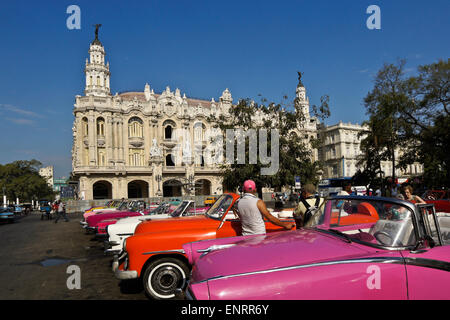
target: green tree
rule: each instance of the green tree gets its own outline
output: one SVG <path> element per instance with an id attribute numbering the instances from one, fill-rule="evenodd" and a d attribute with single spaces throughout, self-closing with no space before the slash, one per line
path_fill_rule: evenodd
<path id="1" fill-rule="evenodd" d="M 262 164 L 258 157 L 256 164 L 249 164 L 249 142 L 247 138 L 246 142 L 245 154 L 246 158 L 245 164 L 238 164 L 236 157 L 232 164 L 222 165 L 224 187 L 228 190 L 233 190 L 242 185 L 245 180 L 250 179 L 254 180 L 258 187 L 260 196 L 263 187 L 270 187 L 278 191 L 284 186 L 290 186 L 294 184 L 295 176 L 300 176 L 302 183 L 311 182 L 317 184 L 321 167 L 319 161 L 312 161 L 312 150 L 310 146 L 317 147 L 320 143 L 320 139 L 312 139 L 304 134 L 305 116 L 298 105 L 297 98 L 289 105 L 286 95 L 281 103 L 267 103 L 267 99 L 262 99 L 260 105 L 248 99 L 242 99 L 231 111 L 231 119 L 221 118 L 218 124 L 223 133 L 227 130 L 240 128 L 247 132 L 254 129 L 257 133 L 259 129 L 268 129 L 268 137 L 267 150 L 269 154 L 273 143 L 271 137 L 270 130 L 277 130 L 279 134 L 278 146 L 279 158 L 278 172 L 270 175 L 261 175 L 261 169 L 268 166 Z M 323 119 L 329 116 L 329 96 L 323 96 L 319 107 L 313 106 L 313 116 Z M 255 114 L 264 114 L 263 121 L 258 124 L 255 120 Z M 235 155 L 237 158 L 237 147 L 235 147 Z M 257 155 L 261 146 L 258 144 Z M 236 139 L 234 145 L 238 145 Z"/>
<path id="2" fill-rule="evenodd" d="M 21 160 L 0 166 L 0 191 L 6 190 L 4 191 L 8 199 L 15 201 L 18 197 L 22 202 L 26 201 L 37 200 L 40 198 L 47 198 L 49 199 L 54 197 L 54 193 L 51 187 L 47 183 L 45 179 L 39 175 L 39 168 L 43 165 L 38 161 L 33 159 L 29 161 Z"/>
<path id="3" fill-rule="evenodd" d="M 406 77 L 405 61 L 401 60 L 397 65 L 385 64 L 375 78 L 374 87 L 367 95 L 364 100 L 369 119 L 364 123 L 371 130 L 362 143 L 361 148 L 364 155 L 360 162 L 365 164 L 365 169 L 373 176 L 378 163 L 382 161 L 391 160 L 395 169 L 395 161 L 398 160 L 398 166 L 405 168 L 409 164 L 419 162 L 424 164 L 424 181 L 430 187 L 450 186 L 449 130 L 450 126 L 449 99 L 449 60 L 445 61 L 441 60 L 435 63 L 418 67 L 418 75 Z M 402 154 L 399 159 L 395 159 L 395 149 L 402 149 Z"/>

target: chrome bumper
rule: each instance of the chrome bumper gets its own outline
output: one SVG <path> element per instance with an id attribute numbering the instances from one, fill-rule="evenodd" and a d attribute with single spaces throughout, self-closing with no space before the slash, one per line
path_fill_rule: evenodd
<path id="1" fill-rule="evenodd" d="M 115 241 L 104 241 L 104 254 L 113 255 L 118 255 L 123 251 L 120 249 L 113 249 L 111 248 L 118 245 L 121 244 Z"/>
<path id="2" fill-rule="evenodd" d="M 123 270 L 119 270 L 119 260 L 123 259 L 123 258 L 127 259 L 127 253 L 125 252 L 120 256 L 122 257 L 118 257 L 118 255 L 114 255 L 112 267 L 112 271 L 114 272 L 116 278 L 122 280 L 136 279 L 138 276 L 137 271 L 132 270 L 128 270 L 124 271 Z"/>

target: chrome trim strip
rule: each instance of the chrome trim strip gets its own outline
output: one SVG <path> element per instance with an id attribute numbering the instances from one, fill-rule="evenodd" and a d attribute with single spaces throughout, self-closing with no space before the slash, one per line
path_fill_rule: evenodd
<path id="1" fill-rule="evenodd" d="M 169 253 L 178 253 L 185 254 L 185 250 L 181 249 L 176 249 L 172 250 L 158 251 L 151 252 L 147 252 L 141 253 L 144 255 L 154 254 Z"/>
<path id="2" fill-rule="evenodd" d="M 421 258 L 405 258 L 405 262 L 407 266 L 415 266 L 420 267 L 431 268 L 445 271 L 450 272 L 450 262 Z"/>
<path id="3" fill-rule="evenodd" d="M 202 283 L 208 281 L 231 278 L 235 277 L 251 275 L 269 273 L 281 271 L 285 271 L 299 269 L 324 266 L 342 264 L 365 263 L 383 263 L 400 264 L 404 264 L 404 259 L 400 257 L 375 257 L 371 258 L 354 259 L 344 260 L 340 260 L 325 262 L 309 264 L 278 268 L 267 270 L 243 273 L 225 276 L 218 276 L 203 280 L 197 283 Z"/>

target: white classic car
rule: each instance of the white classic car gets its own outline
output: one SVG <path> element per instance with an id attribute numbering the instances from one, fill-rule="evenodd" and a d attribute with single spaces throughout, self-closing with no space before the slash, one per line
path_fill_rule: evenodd
<path id="1" fill-rule="evenodd" d="M 167 214 L 167 210 L 171 205 L 167 203 L 163 203 L 147 215 L 143 216 L 137 216 L 120 219 L 114 224 L 108 225 L 106 230 L 108 235 L 108 239 L 105 243 L 105 253 L 112 254 L 117 254 L 122 251 L 124 240 L 134 234 L 136 228 L 142 221 L 175 217 L 188 216 L 198 214 L 202 214 L 207 210 L 200 208 L 194 209 L 194 201 L 190 200 L 183 200 L 176 209 Z"/>

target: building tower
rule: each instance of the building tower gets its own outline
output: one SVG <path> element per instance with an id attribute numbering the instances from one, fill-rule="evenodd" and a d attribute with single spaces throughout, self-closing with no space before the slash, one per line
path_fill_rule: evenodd
<path id="1" fill-rule="evenodd" d="M 102 44 L 98 38 L 98 30 L 101 25 L 97 24 L 96 26 L 95 37 L 94 41 L 90 44 L 89 54 L 90 58 L 86 59 L 85 74 L 86 79 L 85 96 L 101 96 L 103 97 L 111 95 L 110 90 L 110 80 L 109 61 L 105 66 L 105 52 L 104 48 Z"/>
<path id="2" fill-rule="evenodd" d="M 302 75 L 299 71 L 298 74 L 298 78 L 299 82 L 296 89 L 295 107 L 301 109 L 298 111 L 301 111 L 305 118 L 305 120 L 309 120 L 310 116 L 309 111 L 309 100 L 307 96 L 306 95 L 306 90 L 301 80 Z"/>

